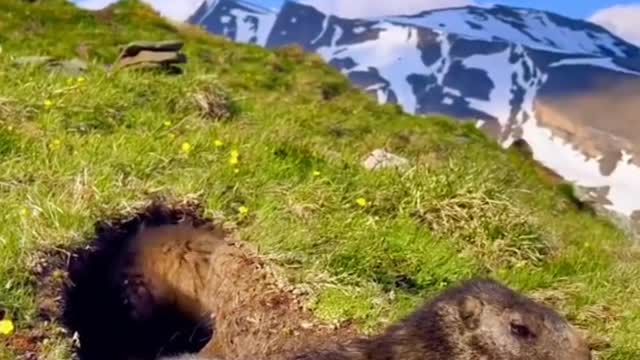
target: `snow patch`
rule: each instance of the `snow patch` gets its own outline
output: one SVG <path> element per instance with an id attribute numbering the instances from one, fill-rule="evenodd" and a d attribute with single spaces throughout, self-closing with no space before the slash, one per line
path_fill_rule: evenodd
<path id="1" fill-rule="evenodd" d="M 353 33 L 356 34 L 361 34 L 365 32 L 366 30 L 366 28 L 362 26 L 358 26 L 353 29 Z"/>
<path id="2" fill-rule="evenodd" d="M 349 71 L 368 71 L 370 67 L 375 67 L 381 76 L 388 81 L 396 96 L 400 105 L 409 113 L 415 113 L 417 106 L 417 100 L 411 86 L 407 80 L 408 76 L 414 74 L 424 74 L 427 70 L 421 59 L 421 54 L 418 48 L 418 33 L 417 28 L 382 22 L 374 28 L 380 30 L 378 39 L 366 41 L 348 46 L 337 46 L 337 41 L 342 37 L 342 29 L 336 26 L 336 30 L 330 46 L 321 47 L 316 50 L 323 58 L 328 60 L 333 59 L 352 58 L 358 65 Z"/>
<path id="3" fill-rule="evenodd" d="M 570 65 L 588 65 L 605 68 L 619 72 L 634 75 L 640 75 L 640 72 L 636 72 L 622 67 L 614 63 L 612 58 L 580 58 L 578 59 L 565 59 L 552 63 L 549 67 L 556 67 Z"/>
<path id="4" fill-rule="evenodd" d="M 397 16 L 377 18 L 380 20 L 435 29 L 441 28 L 441 24 L 445 24 L 447 31 L 464 37 L 489 41 L 494 41 L 498 39 L 536 49 L 573 54 L 578 53 L 583 54 L 604 55 L 603 48 L 619 57 L 626 57 L 624 50 L 619 46 L 616 38 L 605 32 L 586 31 L 556 24 L 544 12 L 532 10 L 521 10 L 522 20 L 510 18 L 508 22 L 481 8 L 472 8 L 476 11 L 482 11 L 486 18 L 480 18 L 469 8 L 450 8 L 423 13 L 420 17 Z"/>

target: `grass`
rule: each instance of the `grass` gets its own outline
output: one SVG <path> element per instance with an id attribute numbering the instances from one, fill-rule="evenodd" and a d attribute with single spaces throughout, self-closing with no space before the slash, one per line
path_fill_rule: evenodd
<path id="1" fill-rule="evenodd" d="M 335 321 L 354 320 L 369 332 L 407 313 L 422 299 L 458 281 L 476 275 L 492 275 L 515 288 L 553 304 L 572 321 L 606 344 L 599 357 L 614 360 L 638 359 L 640 349 L 640 253 L 609 223 L 577 208 L 565 191 L 545 181 L 530 160 L 503 150 L 473 127 L 442 118 L 420 118 L 402 114 L 396 106 L 380 106 L 315 57 L 292 47 L 272 52 L 252 46 L 234 44 L 189 27 L 175 28 L 135 1 L 124 1 L 109 13 L 94 14 L 79 10 L 61 0 L 30 3 L 18 0 L 0 2 L 0 224 L 0 304 L 21 330 L 37 324 L 33 280 L 27 271 L 39 250 L 83 244 L 95 221 L 117 210 L 125 211 L 155 194 L 202 200 L 210 214 L 219 213 L 236 223 L 241 238 L 257 245 L 262 253 L 284 268 L 290 281 L 312 290 L 309 305 L 319 317 Z M 134 40 L 162 40 L 183 38 L 189 61 L 182 76 L 127 72 L 108 74 L 100 66 L 115 59 L 119 45 Z M 88 45 L 94 64 L 82 79 L 12 65 L 12 57 L 34 55 L 73 57 L 78 44 Z M 366 171 L 359 163 L 368 152 L 383 147 L 410 160 L 412 167 L 408 172 Z M 67 343 L 52 340 L 42 346 L 46 359 L 67 359 Z M 0 342 L 0 358 L 14 358 L 9 349 Z"/>

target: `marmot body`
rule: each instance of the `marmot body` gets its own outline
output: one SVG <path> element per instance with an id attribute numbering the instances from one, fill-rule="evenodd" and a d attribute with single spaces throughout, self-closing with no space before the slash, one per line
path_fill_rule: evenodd
<path id="1" fill-rule="evenodd" d="M 338 342 L 322 333 L 303 328 L 299 322 L 307 316 L 288 299 L 283 299 L 288 295 L 274 287 L 260 265 L 237 248 L 226 243 L 223 238 L 204 230 L 193 229 L 186 225 L 172 225 L 141 230 L 132 248 L 133 261 L 124 273 L 127 277 L 139 279 L 127 293 L 137 312 L 148 316 L 141 307 L 153 308 L 153 303 L 168 301 L 196 316 L 215 315 L 215 339 L 198 355 L 184 355 L 180 360 L 209 360 L 207 356 L 229 360 L 249 359 L 326 360 L 550 360 L 590 360 L 590 349 L 574 328 L 554 310 L 538 303 L 494 281 L 481 279 L 469 281 L 443 292 L 401 321 L 389 327 L 379 335 L 345 342 Z M 331 346 L 325 346 L 321 340 L 330 340 Z"/>

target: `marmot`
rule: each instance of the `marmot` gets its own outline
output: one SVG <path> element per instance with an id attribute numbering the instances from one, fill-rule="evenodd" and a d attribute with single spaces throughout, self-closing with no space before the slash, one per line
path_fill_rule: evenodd
<path id="1" fill-rule="evenodd" d="M 300 324 L 301 320 L 310 318 L 283 291 L 278 289 L 256 260 L 208 229 L 195 228 L 188 224 L 142 228 L 116 266 L 116 280 L 124 284 L 124 294 L 132 309 L 132 316 L 150 317 L 158 304 L 171 304 L 181 311 L 202 319 L 214 316 L 215 338 L 197 355 L 187 355 L 172 359 L 189 360 L 227 359 L 348 360 L 390 359 L 394 360 L 590 360 L 590 349 L 575 329 L 555 311 L 532 300 L 493 280 L 475 279 L 444 291 L 403 320 L 389 327 L 379 335 L 342 342 L 336 341 L 341 335 L 332 338 Z"/>

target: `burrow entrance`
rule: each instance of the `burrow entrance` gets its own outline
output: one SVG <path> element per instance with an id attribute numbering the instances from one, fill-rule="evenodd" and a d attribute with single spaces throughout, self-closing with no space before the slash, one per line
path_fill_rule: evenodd
<path id="1" fill-rule="evenodd" d="M 75 251 L 68 265 L 68 284 L 63 290 L 62 323 L 73 333 L 77 334 L 79 342 L 78 355 L 80 360 L 152 360 L 162 356 L 198 352 L 213 336 L 212 325 L 189 317 L 173 308 L 154 306 L 154 316 L 144 319 L 138 319 L 131 316 L 131 310 L 121 298 L 122 289 L 108 279 L 113 271 L 114 260 L 134 236 L 143 223 L 146 227 L 180 223 L 186 220 L 192 222 L 195 227 L 210 224 L 210 220 L 204 218 L 198 206 L 194 204 L 183 204 L 179 206 L 169 206 L 156 201 L 140 212 L 103 221 L 96 225 L 94 237 L 89 246 Z"/>

